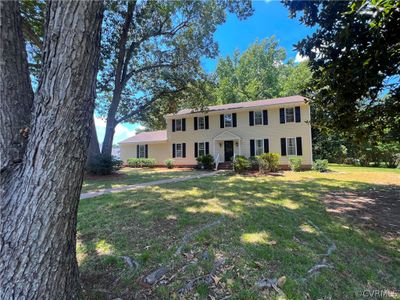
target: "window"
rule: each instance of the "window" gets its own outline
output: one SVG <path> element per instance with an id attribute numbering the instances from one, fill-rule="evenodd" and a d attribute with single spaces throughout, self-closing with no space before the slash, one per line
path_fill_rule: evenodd
<path id="1" fill-rule="evenodd" d="M 205 129 L 205 117 L 198 117 L 198 129 Z"/>
<path id="2" fill-rule="evenodd" d="M 224 127 L 233 127 L 233 119 L 232 114 L 225 114 L 224 117 Z"/>
<path id="3" fill-rule="evenodd" d="M 182 131 L 182 119 L 176 119 L 175 122 L 175 131 Z"/>
<path id="4" fill-rule="evenodd" d="M 254 124 L 257 125 L 263 125 L 263 112 L 261 111 L 255 111 L 254 114 Z"/>
<path id="5" fill-rule="evenodd" d="M 182 148 L 183 150 L 182 144 L 176 144 L 176 157 L 183 157 L 183 152 Z"/>
<path id="6" fill-rule="evenodd" d="M 255 141 L 255 155 L 260 155 L 264 153 L 264 143 L 263 139 L 258 139 L 256 140 Z"/>
<path id="7" fill-rule="evenodd" d="M 199 157 L 205 155 L 206 155 L 206 149 L 205 142 L 202 142 L 198 143 L 198 155 Z"/>
<path id="8" fill-rule="evenodd" d="M 145 145 L 139 145 L 139 150 L 138 157 L 141 158 L 145 158 L 146 154 L 145 153 Z"/>
<path id="9" fill-rule="evenodd" d="M 287 147 L 287 154 L 290 155 L 296 155 L 296 139 L 294 138 L 288 138 L 286 139 Z"/>
<path id="10" fill-rule="evenodd" d="M 286 108 L 286 123 L 294 122 L 295 121 L 294 114 L 294 109 L 293 107 L 291 108 Z"/>

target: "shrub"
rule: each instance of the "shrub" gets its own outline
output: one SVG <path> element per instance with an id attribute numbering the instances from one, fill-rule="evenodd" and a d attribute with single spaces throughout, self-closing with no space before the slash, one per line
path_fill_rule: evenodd
<path id="1" fill-rule="evenodd" d="M 213 167 L 214 159 L 212 155 L 208 154 L 207 155 L 203 155 L 198 157 L 197 159 L 198 165 L 199 168 L 204 169 L 212 169 Z"/>
<path id="2" fill-rule="evenodd" d="M 249 169 L 250 169 L 251 165 L 250 161 L 246 157 L 239 155 L 237 156 L 236 156 L 234 161 L 233 164 L 234 170 L 239 173 L 241 173 Z"/>
<path id="3" fill-rule="evenodd" d="M 168 169 L 172 169 L 174 167 L 174 163 L 173 159 L 167 159 L 166 161 L 165 159 L 165 164 Z"/>
<path id="4" fill-rule="evenodd" d="M 301 159 L 296 157 L 291 157 L 293 158 L 289 158 L 289 166 L 291 170 L 297 172 L 301 171 L 301 165 L 302 161 Z"/>
<path id="5" fill-rule="evenodd" d="M 324 172 L 328 171 L 328 160 L 324 159 L 322 160 L 315 160 L 313 164 L 313 165 L 312 169 L 320 172 Z"/>
<path id="6" fill-rule="evenodd" d="M 107 155 L 100 154 L 95 157 L 94 157 L 92 162 L 88 165 L 87 170 L 90 174 L 101 175 L 108 175 L 118 170 L 122 167 L 123 162 L 120 160 L 115 158 L 115 157 Z"/>
<path id="7" fill-rule="evenodd" d="M 259 162 L 257 158 L 258 157 L 252 156 L 250 158 L 249 156 L 250 169 L 253 170 L 259 170 Z"/>
<path id="8" fill-rule="evenodd" d="M 148 168 L 154 167 L 156 161 L 152 158 L 129 158 L 127 161 L 128 166 L 131 167 L 137 168 L 142 167 L 150 167 Z"/>
<path id="9" fill-rule="evenodd" d="M 387 143 L 383 144 L 383 143 L 378 146 L 381 156 L 382 161 L 384 162 L 386 167 L 390 168 L 394 168 L 398 166 L 399 165 L 400 149 L 400 143 L 393 142 L 391 143 Z"/>
<path id="10" fill-rule="evenodd" d="M 344 161 L 345 164 L 354 165 L 360 165 L 360 163 L 358 159 L 352 158 L 348 157 L 350 158 L 346 158 Z"/>
<path id="11" fill-rule="evenodd" d="M 275 172 L 279 170 L 279 163 L 280 155 L 277 153 L 264 153 L 257 157 L 259 166 L 259 169 L 261 173 L 271 172 Z"/>

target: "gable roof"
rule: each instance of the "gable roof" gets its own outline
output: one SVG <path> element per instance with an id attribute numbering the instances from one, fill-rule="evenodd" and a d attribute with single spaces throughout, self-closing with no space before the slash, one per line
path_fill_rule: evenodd
<path id="1" fill-rule="evenodd" d="M 218 111 L 233 109 L 248 108 L 263 106 L 267 106 L 285 104 L 306 102 L 306 98 L 302 96 L 297 95 L 295 96 L 283 97 L 279 98 L 260 100 L 247 102 L 233 103 L 206 107 L 203 111 L 199 110 L 187 109 L 183 109 L 179 111 L 175 114 L 169 116 L 176 115 L 183 115 L 201 112 L 205 112 Z"/>
<path id="2" fill-rule="evenodd" d="M 154 142 L 167 141 L 167 131 L 165 130 L 158 130 L 160 131 L 144 132 L 140 133 L 132 137 L 126 139 L 120 142 L 119 144 L 139 143 L 148 142 Z"/>

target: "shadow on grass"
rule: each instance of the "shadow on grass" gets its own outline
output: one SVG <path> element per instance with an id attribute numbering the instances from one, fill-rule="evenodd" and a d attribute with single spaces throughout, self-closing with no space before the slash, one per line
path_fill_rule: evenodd
<path id="1" fill-rule="evenodd" d="M 327 297 L 347 299 L 357 298 L 364 289 L 382 289 L 393 290 L 399 286 L 400 271 L 399 264 L 398 239 L 391 242 L 384 241 L 378 233 L 362 230 L 328 214 L 321 199 L 333 190 L 350 191 L 386 188 L 382 186 L 353 181 L 344 182 L 332 179 L 320 178 L 294 181 L 284 178 L 262 177 L 252 178 L 236 176 L 217 176 L 145 189 L 140 191 L 119 193 L 81 201 L 78 215 L 78 256 L 80 263 L 81 275 L 86 297 L 94 299 L 112 299 L 118 297 L 125 299 L 144 298 L 171 298 L 187 279 L 198 276 L 200 271 L 194 267 L 179 273 L 179 267 L 187 258 L 173 256 L 184 234 L 224 216 L 222 224 L 201 233 L 185 247 L 185 251 L 193 253 L 196 258 L 204 251 L 225 256 L 228 265 L 233 267 L 221 275 L 226 293 L 232 293 L 235 298 L 256 298 L 264 296 L 254 289 L 254 283 L 262 277 L 271 278 L 284 275 L 289 279 L 283 288 L 288 298 L 316 298 Z M 164 286 L 157 285 L 153 290 L 147 290 L 137 284 L 137 279 L 161 265 L 168 266 L 170 276 L 175 275 L 174 280 Z M 325 270 L 317 277 L 301 280 L 312 266 L 321 259 L 321 254 L 325 253 L 330 244 L 324 236 L 335 242 L 338 249 L 329 259 L 334 268 Z M 131 272 L 118 256 L 128 255 L 140 263 L 140 269 Z M 207 290 L 212 295 L 215 290 Z"/>

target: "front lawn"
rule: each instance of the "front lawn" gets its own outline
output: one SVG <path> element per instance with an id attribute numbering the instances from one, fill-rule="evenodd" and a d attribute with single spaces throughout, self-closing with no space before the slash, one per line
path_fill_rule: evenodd
<path id="1" fill-rule="evenodd" d="M 172 178 L 188 176 L 200 173 L 191 169 L 183 169 L 177 168 L 173 169 L 159 168 L 134 168 L 124 167 L 113 175 L 105 176 L 93 176 L 87 175 L 83 183 L 82 189 L 82 193 L 85 193 L 89 191 L 96 191 L 100 189 L 111 188 L 115 188 L 120 187 L 125 185 L 129 185 Z"/>
<path id="2" fill-rule="evenodd" d="M 399 219 L 400 173 L 395 170 L 380 169 L 370 170 L 348 167 L 334 166 L 332 173 L 318 173 L 311 171 L 297 173 L 285 172 L 283 176 L 264 176 L 260 177 L 221 175 L 165 185 L 150 187 L 141 190 L 107 195 L 81 201 L 78 216 L 78 243 L 77 252 L 85 298 L 93 299 L 169 299 L 182 297 L 186 299 L 221 299 L 225 297 L 232 299 L 286 298 L 293 299 L 360 299 L 376 290 L 383 290 L 389 298 L 395 298 L 400 285 L 400 228 Z M 283 282 L 283 275 L 287 281 L 277 289 L 256 287 L 261 279 L 281 278 Z M 165 266 L 166 272 L 155 285 L 146 284 L 144 279 L 149 273 Z M 129 267 L 120 256 L 125 256 L 139 263 L 139 267 Z M 176 251 L 182 245 L 182 252 Z"/>

